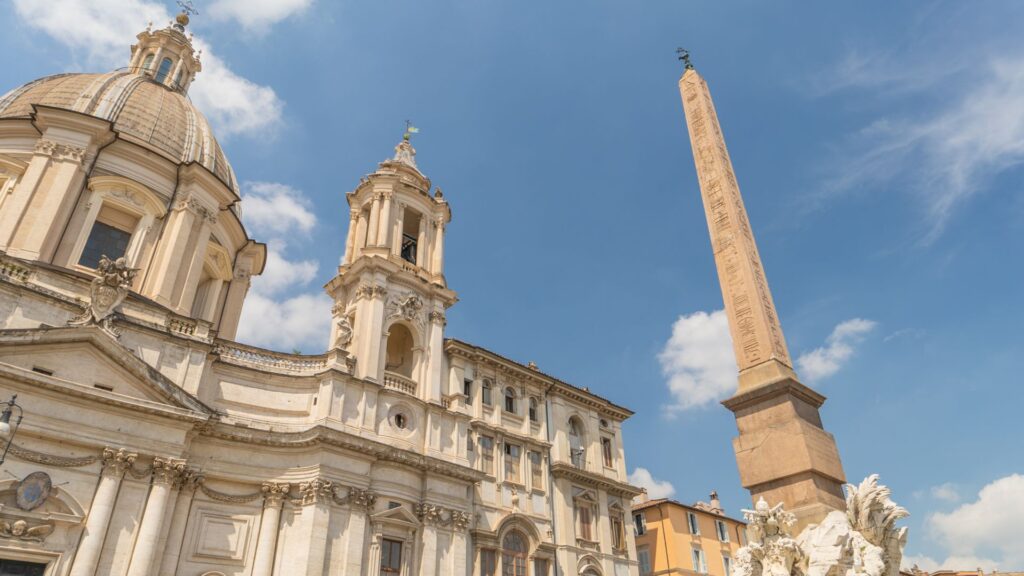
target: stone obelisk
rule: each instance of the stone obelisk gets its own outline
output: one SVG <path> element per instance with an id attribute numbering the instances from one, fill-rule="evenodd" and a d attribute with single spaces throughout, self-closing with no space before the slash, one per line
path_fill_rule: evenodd
<path id="1" fill-rule="evenodd" d="M 695 71 L 684 53 L 686 68 L 679 85 L 720 284 L 739 373 L 739 384 L 736 394 L 722 403 L 735 414 L 739 435 L 733 442 L 741 480 L 756 502 L 761 496 L 772 505 L 781 502 L 798 517 L 797 534 L 807 523 L 820 521 L 829 511 L 846 507 L 841 487 L 845 478 L 834 437 L 823 429 L 818 410 L 826 398 L 798 381 L 793 367 L 708 87 L 703 78 Z"/>

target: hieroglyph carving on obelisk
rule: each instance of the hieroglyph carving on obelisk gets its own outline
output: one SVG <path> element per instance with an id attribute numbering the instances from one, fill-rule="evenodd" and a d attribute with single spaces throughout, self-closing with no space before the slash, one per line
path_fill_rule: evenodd
<path id="1" fill-rule="evenodd" d="M 737 362 L 740 372 L 773 360 L 783 364 L 790 369 L 792 365 L 761 261 L 708 87 L 703 79 L 692 69 L 686 71 L 681 82 L 683 102 L 714 254 Z"/>

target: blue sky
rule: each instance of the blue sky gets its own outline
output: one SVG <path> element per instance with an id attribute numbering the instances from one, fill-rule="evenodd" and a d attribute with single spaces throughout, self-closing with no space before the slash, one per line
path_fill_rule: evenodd
<path id="1" fill-rule="evenodd" d="M 320 290 L 342 255 L 348 218 L 343 195 L 393 151 L 408 117 L 422 130 L 415 139 L 420 167 L 448 197 L 454 213 L 446 248 L 446 278 L 462 299 L 449 313 L 448 335 L 482 345 L 594 391 L 637 411 L 624 427 L 629 469 L 642 468 L 688 503 L 717 488 L 731 514 L 750 503 L 738 481 L 732 449 L 734 418 L 717 403 L 733 386 L 717 281 L 676 84 L 681 71 L 673 50 L 683 44 L 710 84 L 789 344 L 805 380 L 830 398 L 822 412 L 826 428 L 835 435 L 850 482 L 877 471 L 911 513 L 909 554 L 924 567 L 1024 569 L 1015 527 L 1024 513 L 1024 434 L 1021 430 L 1022 258 L 1024 155 L 1024 5 L 1010 2 L 964 3 L 629 2 L 269 1 L 215 0 L 201 3 L 191 26 L 207 51 L 191 97 L 214 123 L 243 186 L 250 229 L 271 244 L 272 267 L 255 285 L 246 312 L 248 341 L 313 353 L 325 347 L 328 305 Z M 152 18 L 162 26 L 173 6 L 144 0 L 3 2 L 7 32 L 0 37 L 5 90 L 42 75 L 70 70 L 99 71 L 126 65 L 132 36 Z"/>

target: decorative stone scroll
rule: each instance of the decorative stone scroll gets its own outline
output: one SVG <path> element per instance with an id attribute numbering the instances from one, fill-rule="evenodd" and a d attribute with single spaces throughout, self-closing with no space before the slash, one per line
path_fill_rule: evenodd
<path id="1" fill-rule="evenodd" d="M 421 503 L 416 505 L 414 510 L 417 517 L 425 524 L 434 525 L 445 528 L 451 528 L 457 531 L 465 530 L 470 525 L 471 515 L 463 511 L 445 508 L 437 505 L 426 503 Z"/>
<path id="2" fill-rule="evenodd" d="M 117 338 L 118 333 L 112 326 L 113 314 L 129 293 L 131 285 L 138 270 L 128 266 L 124 257 L 113 260 L 104 255 L 100 257 L 98 268 L 99 277 L 92 280 L 90 287 L 90 299 L 82 314 L 71 319 L 69 325 L 97 325 Z"/>
<path id="3" fill-rule="evenodd" d="M 891 490 L 878 483 L 878 475 L 871 475 L 857 486 L 845 485 L 847 511 L 835 510 L 829 513 L 820 524 L 809 525 L 795 540 L 788 529 L 795 523 L 795 516 L 783 510 L 782 503 L 770 508 L 762 498 L 753 510 L 743 510 L 748 524 L 748 544 L 735 553 L 735 576 L 898 576 L 908 528 L 895 526 L 897 521 L 908 516 L 908 512 L 891 500 Z"/>

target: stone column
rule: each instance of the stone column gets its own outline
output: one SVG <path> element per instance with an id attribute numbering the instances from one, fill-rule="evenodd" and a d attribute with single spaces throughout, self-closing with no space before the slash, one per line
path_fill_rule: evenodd
<path id="1" fill-rule="evenodd" d="M 127 576 L 150 576 L 157 550 L 160 536 L 163 530 L 167 507 L 173 484 L 186 469 L 186 461 L 160 458 L 154 459 L 151 489 L 147 500 L 131 560 Z"/>
<path id="2" fill-rule="evenodd" d="M 234 272 L 234 278 L 229 282 L 223 310 L 219 319 L 218 334 L 221 338 L 231 340 L 235 338 L 244 300 L 250 286 L 251 272 L 246 268 L 236 268 Z"/>
<path id="3" fill-rule="evenodd" d="M 290 484 L 264 483 L 262 489 L 264 496 L 264 504 L 253 567 L 252 576 L 271 576 L 273 569 L 283 502 L 290 489 Z"/>
<path id="4" fill-rule="evenodd" d="M 356 226 L 356 232 L 353 255 L 352 259 L 353 261 L 360 256 L 363 250 L 367 237 L 368 220 L 366 216 L 363 212 L 360 212 Z"/>
<path id="5" fill-rule="evenodd" d="M 374 195 L 374 197 L 371 209 L 369 221 L 369 228 L 367 236 L 367 246 L 373 246 L 377 244 L 378 231 L 380 226 L 380 220 L 381 202 L 382 194 L 378 193 Z"/>
<path id="6" fill-rule="evenodd" d="M 383 194 L 382 207 L 380 217 L 380 222 L 378 228 L 377 244 L 381 246 L 387 246 L 391 229 L 392 198 L 393 194 L 389 192 Z"/>
<path id="7" fill-rule="evenodd" d="M 433 522 L 425 521 L 421 528 L 422 536 L 422 544 L 419 571 L 415 573 L 421 576 L 435 576 L 437 573 L 437 558 L 438 554 L 437 545 L 438 540 L 437 527 Z"/>
<path id="8" fill-rule="evenodd" d="M 401 251 L 404 240 L 404 226 L 405 204 L 399 204 L 397 208 L 397 215 L 394 221 L 393 230 L 393 239 L 390 253 L 397 257 L 401 256 Z"/>
<path id="9" fill-rule="evenodd" d="M 158 576 L 174 576 L 175 574 L 183 543 L 194 493 L 202 479 L 197 470 L 191 469 L 184 473 L 176 484 L 177 490 L 177 496 L 174 500 L 173 510 L 169 526 L 163 539 L 162 552 L 158 560 Z"/>
<path id="10" fill-rule="evenodd" d="M 435 236 L 433 250 L 432 266 L 431 269 L 432 273 L 439 275 L 443 273 L 443 259 L 444 235 L 445 223 L 440 219 L 435 222 Z"/>
<path id="11" fill-rule="evenodd" d="M 345 251 L 343 262 L 346 265 L 351 263 L 354 258 L 354 247 L 356 235 L 356 230 L 358 226 L 359 218 L 359 210 L 350 210 L 350 222 L 346 240 Z"/>
<path id="12" fill-rule="evenodd" d="M 425 217 L 421 215 L 417 241 L 417 248 L 416 263 L 420 268 L 429 269 L 429 264 L 427 261 L 429 254 L 429 248 L 428 244 L 430 223 Z"/>
<path id="13" fill-rule="evenodd" d="M 123 475 L 128 468 L 132 466 L 137 456 L 122 449 L 117 451 L 108 448 L 103 451 L 103 467 L 100 480 L 91 506 L 88 512 L 85 529 L 68 576 L 94 576 L 103 546 L 105 537 Z"/>

